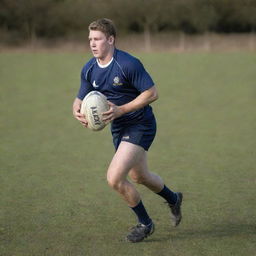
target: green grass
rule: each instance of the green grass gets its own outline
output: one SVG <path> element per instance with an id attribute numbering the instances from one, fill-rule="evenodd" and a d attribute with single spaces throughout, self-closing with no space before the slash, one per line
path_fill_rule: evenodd
<path id="1" fill-rule="evenodd" d="M 121 239 L 131 225 L 135 224 L 135 217 L 118 195 L 109 188 L 105 179 L 107 166 L 114 152 L 108 128 L 98 133 L 85 130 L 72 116 L 71 106 L 79 85 L 80 69 L 88 57 L 77 54 L 9 53 L 0 53 L 0 60 L 0 192 L 0 256 L 20 256 L 41 255 L 60 256 L 65 255 L 80 256 L 117 255 L 162 256 L 255 255 L 256 245 L 256 201 L 255 197 L 256 173 L 256 75 L 255 71 L 256 55 L 249 53 L 221 53 L 150 54 L 138 55 L 142 60 L 157 84 L 160 96 L 159 100 L 153 104 L 158 122 L 158 134 L 149 153 L 149 161 L 151 170 L 160 174 L 167 184 L 175 190 L 184 191 L 183 218 L 182 224 L 176 229 L 170 227 L 168 211 L 162 199 L 142 187 L 138 187 L 147 208 L 156 225 L 156 232 L 142 244 L 128 244 Z"/>

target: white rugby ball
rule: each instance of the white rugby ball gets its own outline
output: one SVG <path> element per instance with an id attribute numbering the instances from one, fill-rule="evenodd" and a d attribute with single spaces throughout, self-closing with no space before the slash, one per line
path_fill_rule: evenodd
<path id="1" fill-rule="evenodd" d="M 83 99 L 80 112 L 85 115 L 86 119 L 88 122 L 88 128 L 89 128 L 94 131 L 98 131 L 103 129 L 107 124 L 107 123 L 103 121 L 102 113 L 107 111 L 109 110 L 109 106 L 107 102 L 107 98 L 103 94 L 98 91 L 91 91 L 91 92 L 87 94 L 85 98 Z"/>

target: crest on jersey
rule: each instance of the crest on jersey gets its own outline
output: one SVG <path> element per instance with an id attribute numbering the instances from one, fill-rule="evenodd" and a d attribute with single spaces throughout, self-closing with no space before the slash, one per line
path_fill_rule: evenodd
<path id="1" fill-rule="evenodd" d="M 113 85 L 116 86 L 120 86 L 124 84 L 120 82 L 120 78 L 117 76 L 115 76 L 113 80 Z"/>

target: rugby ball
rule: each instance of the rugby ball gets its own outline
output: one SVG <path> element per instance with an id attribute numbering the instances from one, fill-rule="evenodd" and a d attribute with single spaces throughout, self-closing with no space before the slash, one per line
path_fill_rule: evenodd
<path id="1" fill-rule="evenodd" d="M 107 98 L 103 94 L 98 91 L 91 91 L 91 92 L 87 94 L 85 98 L 83 99 L 80 112 L 85 115 L 86 119 L 88 122 L 88 128 L 94 131 L 99 131 L 103 129 L 107 124 L 107 123 L 103 121 L 102 113 L 107 111 L 109 110 L 109 106 L 107 102 Z"/>

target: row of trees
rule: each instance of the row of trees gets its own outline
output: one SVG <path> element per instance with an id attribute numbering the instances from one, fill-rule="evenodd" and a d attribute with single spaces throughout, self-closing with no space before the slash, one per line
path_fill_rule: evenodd
<path id="1" fill-rule="evenodd" d="M 100 17 L 107 17 L 113 19 L 117 25 L 119 33 L 124 33 L 135 32 L 144 33 L 147 38 L 152 32 L 171 31 L 182 31 L 186 33 L 202 33 L 210 31 L 217 32 L 253 32 L 256 28 L 256 0 L 33 0 L 0 0 L 0 37 L 4 40 L 12 42 L 16 42 L 20 40 L 32 40 L 35 38 L 45 38 L 49 39 L 78 34 L 82 31 L 84 32 L 90 22 Z"/>

